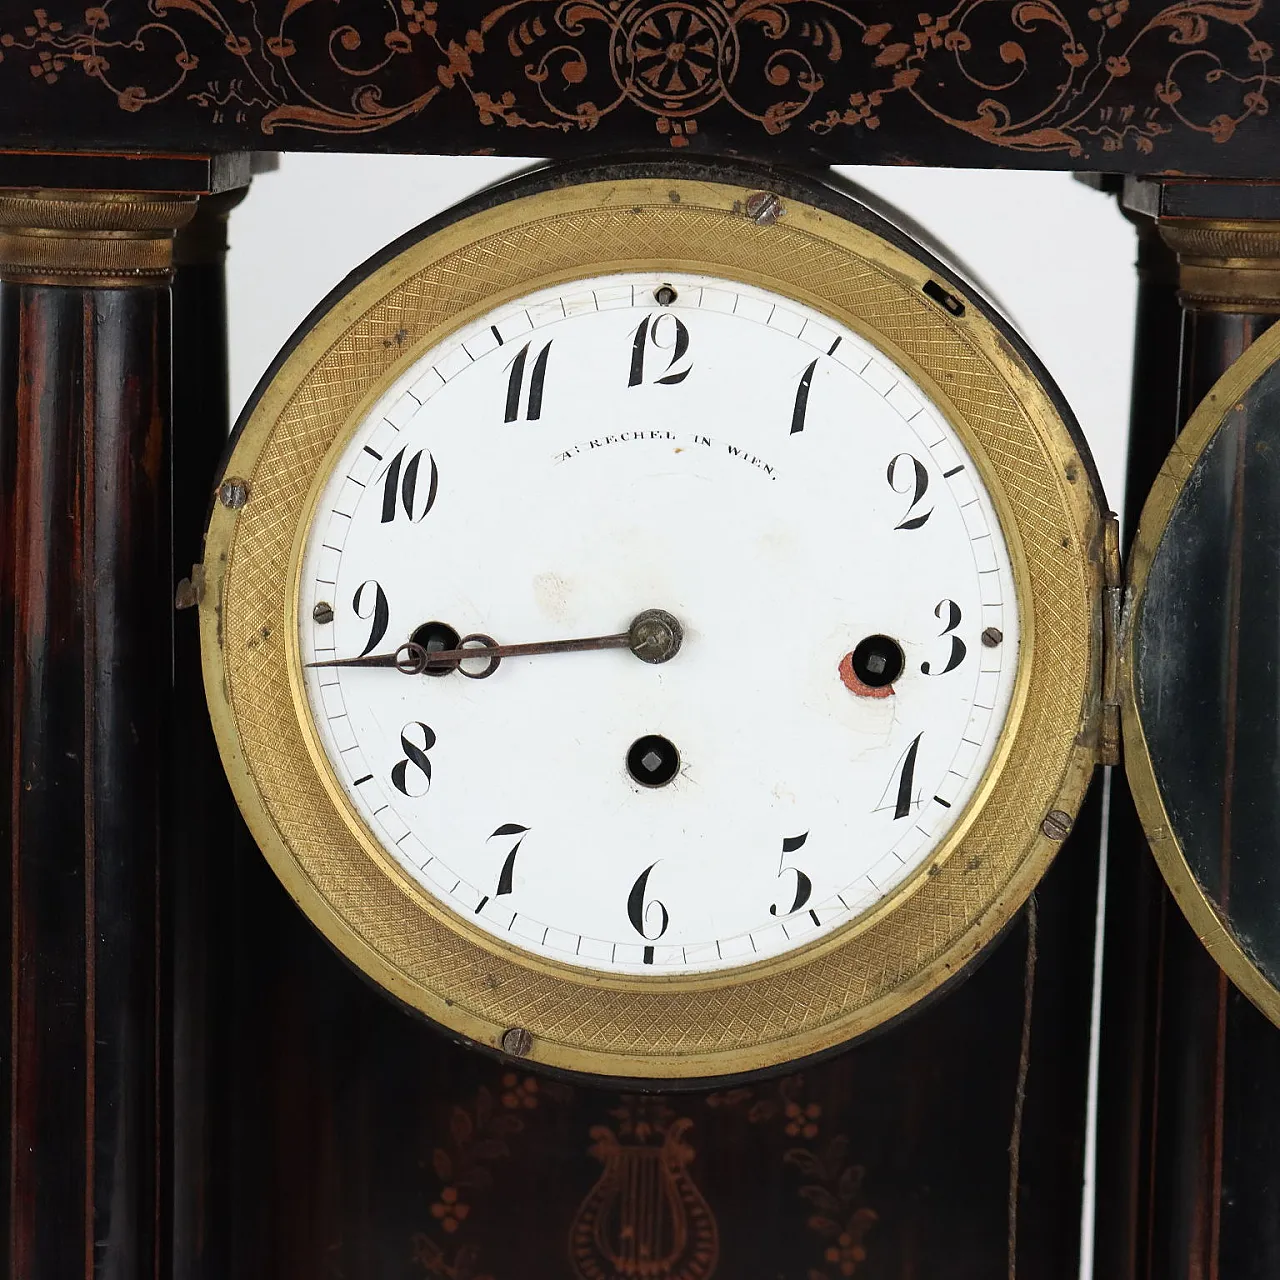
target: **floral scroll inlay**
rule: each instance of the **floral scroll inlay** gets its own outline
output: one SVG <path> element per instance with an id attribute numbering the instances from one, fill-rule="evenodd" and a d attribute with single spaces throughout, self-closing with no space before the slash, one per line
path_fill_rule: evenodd
<path id="1" fill-rule="evenodd" d="M 879 1217 L 866 1202 L 864 1188 L 865 1168 L 849 1162 L 849 1140 L 846 1134 L 823 1134 L 821 1104 L 806 1100 L 803 1074 L 784 1078 L 771 1090 L 742 1087 L 708 1095 L 708 1107 L 743 1111 L 749 1124 L 761 1125 L 781 1123 L 785 1136 L 802 1141 L 783 1152 L 783 1163 L 796 1170 L 802 1180 L 796 1192 L 809 1205 L 805 1224 L 818 1238 L 822 1261 L 807 1270 L 808 1280 L 837 1280 L 854 1275 L 867 1258 L 865 1239 Z"/>
<path id="2" fill-rule="evenodd" d="M 442 1141 L 432 1150 L 430 1164 L 439 1188 L 428 1209 L 433 1226 L 414 1234 L 410 1253 L 413 1264 L 426 1274 L 448 1280 L 494 1280 L 480 1267 L 481 1251 L 477 1243 L 460 1239 L 471 1217 L 477 1192 L 485 1192 L 494 1184 L 493 1165 L 511 1157 L 511 1140 L 526 1131 L 524 1113 L 536 1111 L 544 1097 L 563 1105 L 571 1095 L 566 1086 L 511 1072 L 503 1073 L 497 1090 L 481 1084 L 469 1104 L 455 1104 L 450 1110 Z M 475 1238 L 483 1238 L 484 1226 Z M 495 1229 L 491 1221 L 486 1230 Z"/>
<path id="3" fill-rule="evenodd" d="M 753 128 L 769 136 L 797 130 L 817 149 L 822 139 L 845 130 L 873 131 L 893 122 L 905 131 L 940 128 L 1005 151 L 1064 153 L 1073 160 L 1127 149 L 1150 156 L 1173 131 L 1225 144 L 1245 121 L 1268 113 L 1273 47 L 1255 31 L 1262 0 L 1061 0 L 960 0 L 942 12 L 917 12 L 887 0 L 524 0 L 486 8 L 458 0 L 147 0 L 115 0 L 85 8 L 49 3 L 21 19 L 0 18 L 0 78 L 17 73 L 57 93 L 79 74 L 95 82 L 127 113 L 180 102 L 203 111 L 213 125 L 253 128 L 263 138 L 289 131 L 334 134 L 373 134 L 414 119 L 465 122 L 468 128 L 569 133 L 595 130 L 609 117 L 647 123 L 654 141 L 685 148 L 714 120 L 718 129 Z M 525 150 L 545 151 L 531 133 Z"/>

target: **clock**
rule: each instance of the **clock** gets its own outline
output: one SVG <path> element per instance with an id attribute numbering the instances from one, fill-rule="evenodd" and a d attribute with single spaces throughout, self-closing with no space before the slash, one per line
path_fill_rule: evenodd
<path id="1" fill-rule="evenodd" d="M 612 1077 L 702 1079 L 766 1068 L 833 1049 L 891 1019 L 962 971 L 1012 918 L 1068 831 L 1099 752 L 1104 523 L 1091 463 L 1062 400 L 1014 331 L 972 285 L 868 205 L 824 183 L 736 166 L 642 162 L 542 171 L 498 188 L 397 241 L 328 298 L 273 366 L 239 424 L 209 523 L 201 613 L 206 689 L 224 763 L 252 832 L 287 889 L 337 949 L 394 997 L 470 1042 L 555 1068 Z"/>

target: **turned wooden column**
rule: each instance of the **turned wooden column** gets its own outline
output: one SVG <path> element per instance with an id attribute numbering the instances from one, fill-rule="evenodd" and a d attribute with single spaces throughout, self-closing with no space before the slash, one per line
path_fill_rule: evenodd
<path id="1" fill-rule="evenodd" d="M 170 714 L 173 748 L 166 756 L 165 788 L 173 855 L 169 858 L 162 921 L 168 980 L 163 992 L 161 1041 L 172 1058 L 164 1109 L 171 1134 L 163 1149 L 170 1164 L 169 1254 L 174 1280 L 220 1280 L 237 1274 L 230 1261 L 235 1169 L 233 1155 L 235 1063 L 243 1030 L 235 1024 L 235 977 L 241 965 L 247 931 L 244 877 L 261 861 L 239 817 L 219 759 L 207 711 L 201 675 L 197 604 L 200 577 L 191 570 L 201 560 L 204 529 L 230 427 L 227 313 L 225 268 L 229 215 L 248 192 L 243 188 L 201 198 L 195 217 L 178 234 L 174 248 L 172 494 L 175 572 L 174 685 Z"/>
<path id="2" fill-rule="evenodd" d="M 159 1036 L 162 970 L 160 892 L 169 855 L 162 788 L 172 686 L 173 567 L 170 468 L 170 289 L 173 235 L 195 212 L 191 198 L 42 190 L 0 193 L 0 709 L 4 789 L 0 828 L 9 861 L 6 920 L 11 980 L 4 993 L 4 1208 L 9 1274 L 15 1280 L 155 1276 L 161 1272 L 163 1181 L 158 1175 L 165 1055 Z"/>
<path id="3" fill-rule="evenodd" d="M 1126 1280 L 1271 1280 L 1280 1269 L 1280 1032 L 1234 988 L 1186 921 L 1156 871 L 1123 778 L 1118 775 L 1113 799 L 1103 995 L 1098 1148 L 1097 1275 Z M 1218 377 L 1280 316 L 1280 221 L 1232 217 L 1233 206 L 1265 207 L 1265 189 L 1201 185 L 1190 193 L 1203 206 L 1218 205 L 1222 216 L 1193 216 L 1176 208 L 1182 193 L 1151 201 L 1164 257 L 1153 243 L 1149 252 L 1166 264 L 1139 310 L 1127 517 L 1131 537 L 1147 490 L 1178 432 Z M 1248 734 L 1273 732 L 1273 711 L 1260 706 L 1254 725 L 1241 723 L 1236 750 L 1248 751 Z M 1182 319 L 1176 341 L 1169 321 L 1176 291 Z"/>

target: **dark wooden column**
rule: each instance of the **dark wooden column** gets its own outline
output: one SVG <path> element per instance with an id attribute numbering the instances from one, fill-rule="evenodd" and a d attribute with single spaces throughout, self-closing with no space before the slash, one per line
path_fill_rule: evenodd
<path id="1" fill-rule="evenodd" d="M 176 1280 L 214 1280 L 236 1274 L 230 1265 L 232 1082 L 237 1030 L 233 1020 L 233 977 L 244 942 L 238 905 L 246 860 L 259 858 L 241 824 L 222 769 L 208 717 L 201 677 L 197 604 L 200 577 L 191 570 L 201 559 L 204 528 L 230 426 L 225 268 L 229 215 L 247 192 L 243 188 L 201 198 L 195 217 L 177 236 L 174 249 L 172 495 L 175 574 L 179 576 L 174 633 L 174 685 L 170 716 L 173 749 L 166 756 L 165 791 L 172 848 L 165 885 L 162 931 L 168 963 L 163 997 L 161 1042 L 172 1063 L 163 1106 L 171 1135 L 164 1148 L 171 1194 L 166 1251 Z"/>
<path id="2" fill-rule="evenodd" d="M 24 1280 L 62 1280 L 74 1276 L 139 1277 L 159 1275 L 161 1105 L 159 880 L 165 841 L 163 779 L 172 678 L 171 634 L 173 587 L 170 491 L 170 277 L 173 234 L 194 212 L 194 200 L 121 194 L 40 191 L 0 194 L 0 698 L 5 795 L 0 822 L 8 858 L 6 927 L 11 969 L 5 1021 L 4 1203 L 9 1275 Z"/>
<path id="3" fill-rule="evenodd" d="M 1112 815 L 1100 1078 L 1096 1275 L 1147 1280 L 1263 1280 L 1280 1272 L 1280 1033 L 1235 990 L 1186 922 L 1153 866 L 1123 778 L 1116 776 Z M 1151 480 L 1181 427 L 1216 379 L 1280 314 L 1280 221 L 1268 221 L 1266 189 L 1207 184 L 1181 188 L 1129 183 L 1124 199 L 1151 217 L 1166 251 L 1149 241 L 1148 252 L 1164 264 L 1140 301 L 1127 511 L 1130 535 Z M 1175 348 L 1170 320 L 1175 291 L 1182 315 Z"/>

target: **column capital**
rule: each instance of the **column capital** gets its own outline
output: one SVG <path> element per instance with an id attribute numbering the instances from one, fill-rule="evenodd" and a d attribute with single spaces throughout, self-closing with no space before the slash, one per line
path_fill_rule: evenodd
<path id="1" fill-rule="evenodd" d="M 173 271 L 173 237 L 194 216 L 198 202 L 192 197 L 120 192 L 39 189 L 0 191 L 0 279 L 14 283 L 113 288 L 168 284 Z"/>
<path id="2" fill-rule="evenodd" d="M 1179 269 L 1179 297 L 1183 306 L 1198 310 L 1280 315 L 1280 220 L 1160 217 L 1157 224 L 1163 241 L 1177 254 Z"/>

